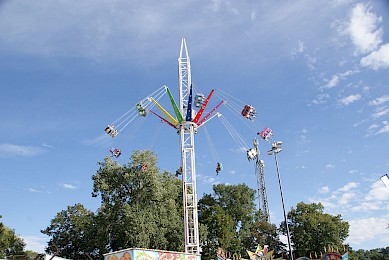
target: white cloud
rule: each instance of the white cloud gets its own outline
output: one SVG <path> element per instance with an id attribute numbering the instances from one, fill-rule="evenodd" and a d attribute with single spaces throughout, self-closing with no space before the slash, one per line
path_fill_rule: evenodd
<path id="1" fill-rule="evenodd" d="M 229 151 L 241 153 L 243 152 L 244 153 L 248 152 L 246 151 L 248 150 L 244 147 L 240 147 L 235 149 L 234 148 L 230 148 Z"/>
<path id="2" fill-rule="evenodd" d="M 230 1 L 214 0 L 212 0 L 213 4 L 212 8 L 214 12 L 221 12 L 219 11 L 225 10 L 229 13 L 233 14 L 234 15 L 239 15 L 239 11 L 232 5 Z"/>
<path id="3" fill-rule="evenodd" d="M 338 75 L 333 75 L 331 79 L 332 80 L 329 80 L 325 87 L 328 88 L 332 88 L 336 86 L 337 86 L 340 81 L 340 76 Z"/>
<path id="4" fill-rule="evenodd" d="M 199 181 L 201 181 L 202 184 L 206 184 L 215 185 L 221 182 L 218 181 L 217 182 L 215 177 L 210 177 L 212 176 L 202 174 L 198 174 L 197 177 Z"/>
<path id="5" fill-rule="evenodd" d="M 324 166 L 327 168 L 334 168 L 336 167 L 332 164 L 328 164 Z"/>
<path id="6" fill-rule="evenodd" d="M 369 192 L 366 197 L 367 200 L 371 200 L 376 201 L 376 200 L 381 201 L 389 201 L 389 189 L 385 186 L 381 180 L 375 182 L 371 185 L 371 189 Z"/>
<path id="7" fill-rule="evenodd" d="M 328 186 L 324 186 L 319 189 L 319 193 L 324 194 L 325 194 L 329 192 L 329 187 Z"/>
<path id="8" fill-rule="evenodd" d="M 31 192 L 35 192 L 33 193 L 38 192 L 42 192 L 39 190 L 37 190 L 33 188 L 29 188 L 28 191 Z"/>
<path id="9" fill-rule="evenodd" d="M 251 21 L 255 21 L 257 16 L 256 12 L 255 11 L 254 9 L 251 13 L 250 17 L 251 19 Z"/>
<path id="10" fill-rule="evenodd" d="M 356 182 L 349 182 L 351 183 L 347 183 L 346 185 L 341 188 L 336 191 L 338 192 L 347 192 L 354 188 L 358 187 L 360 184 Z"/>
<path id="11" fill-rule="evenodd" d="M 53 146 L 48 144 L 44 142 L 42 145 L 43 147 L 52 148 L 53 148 Z"/>
<path id="12" fill-rule="evenodd" d="M 380 130 L 377 131 L 376 134 L 380 134 L 387 133 L 389 132 L 389 122 L 387 121 L 383 121 L 383 123 L 382 121 L 383 125 Z"/>
<path id="13" fill-rule="evenodd" d="M 361 245 L 368 242 L 376 242 L 380 241 L 381 242 L 389 240 L 389 233 L 387 229 L 386 230 L 387 224 L 387 220 L 389 219 L 389 215 L 379 218 L 375 217 L 365 218 L 356 219 L 347 221 L 350 223 L 349 236 L 346 240 L 346 243 L 349 243 L 357 245 Z"/>
<path id="14" fill-rule="evenodd" d="M 322 193 L 327 197 L 317 198 L 311 198 L 310 201 L 322 203 L 326 211 L 330 214 L 341 214 L 344 220 L 350 223 L 349 236 L 346 240 L 346 243 L 350 243 L 354 245 L 373 244 L 389 242 L 389 233 L 386 228 L 388 224 L 389 214 L 388 216 L 389 204 L 389 189 L 379 180 L 375 179 L 368 190 L 363 189 L 359 182 L 351 182 L 331 193 Z M 322 189 L 326 192 L 328 187 L 324 186 Z M 381 212 L 387 215 L 378 215 Z M 377 216 L 371 216 L 372 213 Z M 360 216 L 367 216 L 361 218 Z"/>
<path id="15" fill-rule="evenodd" d="M 304 43 L 303 41 L 299 40 L 297 46 L 298 47 L 296 47 L 292 50 L 291 55 L 293 57 L 299 54 L 304 53 L 305 48 Z"/>
<path id="16" fill-rule="evenodd" d="M 355 198 L 356 194 L 352 192 L 345 192 L 347 193 L 343 193 L 338 200 L 339 205 L 347 205 L 351 204 L 349 202 L 350 200 Z"/>
<path id="17" fill-rule="evenodd" d="M 112 138 L 111 138 L 106 134 L 105 133 L 98 136 L 96 138 L 92 139 L 83 140 L 82 143 L 83 144 L 87 146 L 105 146 L 110 143 L 112 143 Z"/>
<path id="18" fill-rule="evenodd" d="M 389 43 L 385 43 L 387 44 L 382 45 L 378 50 L 374 51 L 365 57 L 361 59 L 360 63 L 362 66 L 371 68 L 375 70 L 376 70 L 389 67 Z"/>
<path id="19" fill-rule="evenodd" d="M 354 212 L 358 212 L 359 211 L 366 212 L 375 210 L 379 210 L 383 208 L 381 208 L 381 203 L 380 203 L 376 201 L 372 201 L 368 202 L 361 202 L 356 205 L 351 206 L 351 210 Z"/>
<path id="20" fill-rule="evenodd" d="M 369 212 L 382 210 L 389 209 L 389 190 L 380 180 L 376 180 L 370 187 L 368 191 L 363 190 L 359 188 L 360 183 L 354 182 L 347 183 L 347 184 L 335 191 L 329 194 L 329 187 L 325 186 L 319 189 L 319 193 L 324 194 L 328 194 L 327 198 L 315 198 L 310 200 L 314 201 L 321 202 L 327 210 L 338 213 L 345 214 L 347 215 L 350 211 L 355 212 Z"/>
<path id="21" fill-rule="evenodd" d="M 377 124 L 373 124 L 369 126 L 368 130 L 373 130 L 379 127 L 379 125 Z"/>
<path id="22" fill-rule="evenodd" d="M 191 46 L 196 46 L 196 51 L 207 55 L 217 50 L 221 55 L 229 50 L 245 48 L 249 52 L 242 56 L 240 52 L 229 52 L 228 55 L 235 53 L 241 57 L 266 61 L 275 58 L 273 54 L 288 54 L 293 45 L 298 43 L 297 51 L 306 53 L 306 42 L 316 41 L 318 35 L 322 41 L 328 37 L 322 37 L 334 12 L 338 13 L 344 9 L 322 0 L 311 3 L 307 0 L 281 3 L 275 6 L 271 1 L 223 1 L 219 0 L 209 1 L 202 5 L 200 11 L 188 14 L 184 11 L 199 9 L 197 1 L 154 1 L 153 5 L 136 1 L 97 1 L 90 0 L 78 1 L 74 0 L 60 1 L 41 0 L 34 2 L 4 1 L 0 18 L 0 50 L 49 57 L 79 57 L 101 62 L 123 59 L 127 62 L 136 63 L 145 61 L 149 66 L 164 59 L 170 59 L 172 55 L 176 55 L 177 40 L 184 36 L 190 39 Z M 285 48 L 269 48 L 269 44 L 274 39 L 283 41 Z M 312 66 L 315 62 L 315 58 L 306 56 Z M 321 15 L 317 16 L 315 10 L 321 10 Z M 240 35 L 232 38 L 231 35 Z"/>
<path id="23" fill-rule="evenodd" d="M 29 156 L 27 157 L 35 156 L 39 155 L 45 152 L 45 150 L 39 147 L 25 146 L 13 144 L 0 144 L 0 157 L 5 157 L 24 156 Z"/>
<path id="24" fill-rule="evenodd" d="M 320 94 L 315 98 L 317 99 L 312 100 L 312 103 L 316 105 L 325 104 L 330 97 L 330 95 L 328 94 Z"/>
<path id="25" fill-rule="evenodd" d="M 71 184 L 67 184 L 66 183 L 62 184 L 62 187 L 66 189 L 77 189 L 77 186 Z"/>
<path id="26" fill-rule="evenodd" d="M 26 244 L 26 250 L 30 250 L 39 253 L 44 253 L 45 248 L 47 245 L 47 239 L 43 237 L 22 235 L 23 236 L 21 236 Z"/>
<path id="27" fill-rule="evenodd" d="M 369 102 L 369 105 L 373 105 L 375 106 L 382 105 L 384 103 L 389 101 L 389 95 L 384 95 L 384 96 L 377 98 Z"/>
<path id="28" fill-rule="evenodd" d="M 372 113 L 372 118 L 375 119 L 376 119 L 385 115 L 389 113 L 389 108 L 385 108 L 386 107 L 382 108 L 382 109 L 378 111 L 373 114 Z"/>
<path id="29" fill-rule="evenodd" d="M 337 208 L 337 205 L 339 204 L 328 201 L 330 200 L 324 199 L 315 199 L 314 202 L 315 200 L 318 204 L 320 202 L 324 207 L 326 210 L 331 209 Z"/>
<path id="30" fill-rule="evenodd" d="M 382 17 L 378 17 L 373 13 L 370 12 L 370 8 L 368 6 L 358 2 L 352 10 L 350 20 L 348 26 L 347 31 L 350 36 L 353 43 L 357 49 L 357 52 L 362 53 L 367 53 L 372 51 L 376 49 L 382 41 L 383 29 L 378 27 L 380 22 L 382 21 Z"/>
<path id="31" fill-rule="evenodd" d="M 339 100 L 339 104 L 340 102 L 341 104 L 346 106 L 357 101 L 361 99 L 361 95 L 360 94 L 356 94 L 354 95 L 350 95 Z"/>
<path id="32" fill-rule="evenodd" d="M 310 141 L 308 137 L 308 133 L 309 133 L 307 129 L 305 128 L 302 129 L 297 133 L 299 138 L 298 141 L 300 143 L 309 143 Z"/>
<path id="33" fill-rule="evenodd" d="M 334 74 L 330 80 L 327 83 L 324 88 L 325 88 L 329 89 L 337 86 L 341 80 L 343 80 L 347 78 L 347 77 L 352 75 L 358 72 L 358 70 L 347 70 L 346 72 L 342 73 Z"/>
<path id="34" fill-rule="evenodd" d="M 375 123 L 368 127 L 367 132 L 369 133 L 365 136 L 370 136 L 375 135 L 387 133 L 389 132 L 389 122 L 387 121 L 382 121 L 382 123 L 381 124 L 377 123 Z"/>

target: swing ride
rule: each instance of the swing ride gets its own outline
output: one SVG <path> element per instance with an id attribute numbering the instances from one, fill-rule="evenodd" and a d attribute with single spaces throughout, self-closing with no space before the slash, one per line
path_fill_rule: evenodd
<path id="1" fill-rule="evenodd" d="M 105 132 L 113 138 L 117 136 L 118 132 L 115 128 L 114 130 L 114 125 L 112 124 L 113 125 L 109 125 L 105 128 Z"/>
<path id="2" fill-rule="evenodd" d="M 150 115 L 154 115 L 165 124 L 175 129 L 180 138 L 180 146 L 181 162 L 175 176 L 182 176 L 185 236 L 185 253 L 200 254 L 198 226 L 198 218 L 196 184 L 195 135 L 199 129 L 204 129 L 214 160 L 218 162 L 216 164 L 216 176 L 223 170 L 223 166 L 207 130 L 206 124 L 215 118 L 219 119 L 240 149 L 244 148 L 247 152 L 248 161 L 256 160 L 256 171 L 259 197 L 262 198 L 262 209 L 268 221 L 268 213 L 263 171 L 263 162 L 259 157 L 258 142 L 254 138 L 254 148 L 250 148 L 244 139 L 227 119 L 221 113 L 216 112 L 222 104 L 236 115 L 256 133 L 261 127 L 255 120 L 257 113 L 254 107 L 243 102 L 221 90 L 212 89 L 207 97 L 203 94 L 192 84 L 190 60 L 185 39 L 183 37 L 178 61 L 179 71 L 179 100 L 177 104 L 168 86 L 163 86 L 139 102 L 131 109 L 106 127 L 104 131 L 114 139 L 128 126 L 138 127 Z M 272 129 L 265 128 L 258 133 L 260 139 L 268 142 L 272 135 Z M 169 113 L 167 109 L 161 104 L 161 98 L 167 93 L 174 114 Z M 112 148 L 110 152 L 112 157 L 118 158 L 122 153 L 121 148 Z M 220 99 L 213 108 L 208 111 L 208 105 L 214 96 Z M 137 169 L 143 171 L 147 169 L 147 165 L 142 165 Z M 157 113 L 155 107 L 164 115 Z M 194 108 L 198 109 L 197 114 Z"/>
<path id="3" fill-rule="evenodd" d="M 111 157 L 114 157 L 118 158 L 121 154 L 121 150 L 116 148 L 111 148 L 110 150 L 111 154 Z"/>
<path id="4" fill-rule="evenodd" d="M 256 116 L 256 111 L 254 107 L 250 105 L 245 105 L 245 106 L 242 111 L 241 114 L 244 117 L 250 120 L 253 120 Z"/>

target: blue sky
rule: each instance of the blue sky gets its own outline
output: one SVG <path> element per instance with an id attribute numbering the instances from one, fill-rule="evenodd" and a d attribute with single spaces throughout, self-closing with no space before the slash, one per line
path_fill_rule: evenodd
<path id="1" fill-rule="evenodd" d="M 0 1 L 0 119 L 3 126 L 0 130 L 0 213 L 3 223 L 25 239 L 28 249 L 42 252 L 48 238 L 40 233 L 57 213 L 76 203 L 81 203 L 94 212 L 99 206 L 99 199 L 91 197 L 92 185 L 91 177 L 112 146 L 120 147 L 124 154 L 117 160 L 124 165 L 134 149 L 153 149 L 158 156 L 160 169 L 175 172 L 180 162 L 179 139 L 173 128 L 161 123 L 154 115 L 147 116 L 142 124 L 129 124 L 115 141 L 103 133 L 105 126 L 134 107 L 136 103 L 164 85 L 168 85 L 177 100 L 178 94 L 177 60 L 182 37 L 186 38 L 191 60 L 193 85 L 206 95 L 214 88 L 216 93 L 211 103 L 216 104 L 223 96 L 219 93 L 228 93 L 231 102 L 253 105 L 259 114 L 253 123 L 248 122 L 224 105 L 219 110 L 250 147 L 256 132 L 267 126 L 273 129 L 274 140 L 283 140 L 283 150 L 278 157 L 287 211 L 299 202 L 322 202 L 328 214 L 341 214 L 350 224 L 350 235 L 346 241 L 355 249 L 370 249 L 389 246 L 389 190 L 379 179 L 389 171 L 388 143 L 389 139 L 389 7 L 388 1 L 318 0 L 271 1 L 267 0 L 245 1 L 121 1 L 62 1 L 56 0 L 20 1 Z M 205 125 L 212 142 L 208 141 L 206 131 L 199 129 L 196 139 L 198 197 L 211 192 L 214 183 L 238 184 L 243 182 L 256 189 L 254 164 L 246 160 L 245 147 L 235 142 L 219 119 L 215 118 Z M 278 224 L 283 218 L 274 159 L 266 154 L 270 144 L 260 142 L 261 157 L 265 162 L 265 177 L 271 221 Z M 221 161 L 225 167 L 219 175 L 215 174 L 216 161 Z"/>

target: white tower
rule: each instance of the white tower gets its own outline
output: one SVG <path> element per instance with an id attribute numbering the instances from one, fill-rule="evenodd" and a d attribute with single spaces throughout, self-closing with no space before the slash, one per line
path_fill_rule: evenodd
<path id="1" fill-rule="evenodd" d="M 180 136 L 180 147 L 182 172 L 183 190 L 184 223 L 185 235 L 185 253 L 200 254 L 199 245 L 198 218 L 196 184 L 195 149 L 194 136 L 197 128 L 197 124 L 192 122 L 191 118 L 184 119 L 177 128 Z M 178 60 L 179 72 L 179 108 L 182 115 L 185 115 L 188 107 L 188 98 L 190 94 L 191 84 L 191 74 L 190 61 L 185 39 L 184 37 L 181 44 L 180 55 Z"/>

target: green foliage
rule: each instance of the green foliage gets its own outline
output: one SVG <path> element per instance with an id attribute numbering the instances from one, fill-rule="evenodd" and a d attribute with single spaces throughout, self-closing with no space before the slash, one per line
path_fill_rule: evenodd
<path id="1" fill-rule="evenodd" d="M 47 234 L 58 247 L 62 256 L 75 259 L 85 258 L 85 254 L 89 253 L 94 259 L 101 259 L 104 253 L 132 247 L 148 248 L 175 251 L 184 251 L 184 238 L 182 182 L 171 173 L 158 171 L 156 155 L 149 151 L 135 151 L 127 165 L 120 165 L 108 157 L 99 163 L 99 170 L 92 176 L 93 184 L 92 196 L 100 199 L 101 204 L 95 213 L 88 211 L 81 204 L 77 204 L 59 213 L 42 233 Z M 255 191 L 244 184 L 234 185 L 217 184 L 213 186 L 213 194 L 206 194 L 199 200 L 199 233 L 203 259 L 214 259 L 219 247 L 232 254 L 237 254 L 247 258 L 246 249 L 255 250 L 257 244 L 267 245 L 279 255 L 285 252 L 285 246 L 279 239 L 279 231 L 276 226 L 265 221 L 261 212 L 255 209 Z M 343 221 L 340 215 L 336 216 L 324 214 L 322 205 L 298 203 L 296 209 L 292 209 L 289 213 L 290 228 L 296 256 L 307 256 L 311 252 L 320 254 L 324 247 L 329 245 L 341 248 L 342 243 L 348 234 L 348 223 Z M 48 252 L 55 252 L 53 245 L 49 243 Z M 281 225 L 281 230 L 285 231 L 285 226 Z"/>
<path id="2" fill-rule="evenodd" d="M 250 188 L 244 184 L 234 185 L 230 185 L 218 184 L 213 187 L 215 200 L 233 219 L 236 226 L 241 222 L 244 223 L 250 221 L 253 217 L 255 213 L 255 190 Z"/>
<path id="3" fill-rule="evenodd" d="M 385 247 L 387 248 L 383 248 L 368 250 L 359 250 L 355 251 L 351 250 L 350 255 L 350 259 L 361 260 L 367 259 L 370 260 L 388 260 L 389 258 L 389 247 Z"/>
<path id="4" fill-rule="evenodd" d="M 85 254 L 89 253 L 94 259 L 102 258 L 102 254 L 109 252 L 131 247 L 149 248 L 176 251 L 183 251 L 184 247 L 183 227 L 182 184 L 173 174 L 166 172 L 160 173 L 157 167 L 157 158 L 151 151 L 135 151 L 131 157 L 129 163 L 122 166 L 108 157 L 99 163 L 99 170 L 92 176 L 93 184 L 92 196 L 100 198 L 101 204 L 95 214 L 85 210 L 82 205 L 78 204 L 60 213 L 52 220 L 51 225 L 41 232 L 52 237 L 52 241 L 58 246 L 61 256 L 76 259 L 85 258 Z M 54 248 L 50 245 L 49 252 L 55 252 Z"/>
<path id="5" fill-rule="evenodd" d="M 248 249 L 254 250 L 256 245 L 260 244 L 261 245 L 268 245 L 270 249 L 274 251 L 277 256 L 283 253 L 286 253 L 285 249 L 285 245 L 279 240 L 279 231 L 276 225 L 268 222 L 264 220 L 261 210 L 256 215 L 254 219 L 247 229 L 241 229 L 241 235 L 242 244 L 243 248 Z"/>
<path id="6" fill-rule="evenodd" d="M 54 253 L 58 247 L 60 256 L 73 259 L 86 259 L 86 253 L 94 259 L 102 259 L 104 253 L 132 247 L 149 248 L 173 251 L 184 251 L 184 240 L 182 182 L 171 173 L 158 171 L 156 155 L 149 151 L 135 151 L 127 165 L 120 165 L 108 157 L 99 163 L 99 170 L 92 176 L 93 184 L 92 196 L 100 199 L 101 203 L 95 214 L 88 210 L 81 204 L 76 204 L 58 213 L 51 221 L 50 225 L 40 232 L 51 237 L 47 249 L 47 253 Z M 279 239 L 280 230 L 285 233 L 285 223 L 282 223 L 279 231 L 276 226 L 265 221 L 261 211 L 255 209 L 255 191 L 244 184 L 234 185 L 217 184 L 213 186 L 213 194 L 206 194 L 199 200 L 199 233 L 202 250 L 202 259 L 215 259 L 218 247 L 222 247 L 227 252 L 247 258 L 246 249 L 254 251 L 257 245 L 267 245 L 279 255 L 285 253 L 285 246 Z M 323 213 L 324 207 L 319 203 L 306 204 L 301 202 L 288 213 L 288 218 L 292 242 L 295 248 L 295 256 L 306 256 L 316 252 L 318 256 L 328 246 L 343 248 L 342 243 L 348 235 L 349 224 L 343 221 L 341 215 L 334 216 Z M 0 221 L 0 258 L 11 255 L 25 255 L 25 259 L 33 259 L 36 253 L 29 251 L 23 253 L 25 245 L 22 239 L 15 235 L 14 231 L 6 227 Z M 389 259 L 389 247 L 381 249 L 350 251 L 350 259 Z"/>
<path id="7" fill-rule="evenodd" d="M 324 248 L 329 246 L 341 248 L 344 241 L 348 235 L 349 227 L 348 222 L 343 221 L 341 215 L 332 216 L 332 215 L 323 213 L 324 208 L 322 204 L 318 203 L 306 204 L 301 202 L 288 213 L 288 217 L 291 240 L 294 245 L 294 252 L 296 256 L 305 256 L 316 252 L 319 256 L 321 251 L 323 253 Z M 285 223 L 282 223 L 282 228 L 285 233 Z"/>
<path id="8" fill-rule="evenodd" d="M 199 208 L 200 212 L 199 219 L 200 223 L 207 226 L 208 236 L 208 240 L 202 243 L 202 259 L 213 259 L 217 253 L 218 247 L 222 247 L 228 253 L 246 255 L 245 249 L 255 249 L 258 243 L 263 245 L 265 244 L 272 245 L 276 248 L 282 248 L 282 244 L 279 239 L 276 226 L 269 224 L 261 218 L 261 214 L 255 210 L 255 191 L 244 184 L 234 185 L 229 185 L 219 184 L 213 186 L 214 194 L 206 194 L 199 200 Z"/>
<path id="9" fill-rule="evenodd" d="M 74 259 L 85 257 L 85 252 L 90 252 L 93 247 L 90 244 L 89 236 L 88 231 L 92 225 L 94 214 L 90 211 L 84 208 L 80 203 L 73 206 L 68 206 L 67 210 L 64 210 L 58 213 L 55 218 L 51 220 L 50 226 L 40 232 L 51 237 L 48 247 L 48 252 L 55 253 L 56 249 L 53 243 L 58 247 L 61 256 Z"/>
<path id="10" fill-rule="evenodd" d="M 26 250 L 24 253 L 24 260 L 34 260 L 35 258 L 36 256 L 37 258 L 38 253 L 30 250 Z"/>
<path id="11" fill-rule="evenodd" d="M 22 238 L 18 237 L 15 233 L 15 231 L 8 228 L 4 226 L 4 224 L 0 222 L 0 258 L 5 258 L 6 256 L 19 255 L 23 255 L 24 247 L 25 249 L 25 244 Z M 2 218 L 1 214 L 0 218 Z"/>

